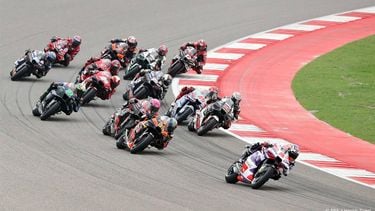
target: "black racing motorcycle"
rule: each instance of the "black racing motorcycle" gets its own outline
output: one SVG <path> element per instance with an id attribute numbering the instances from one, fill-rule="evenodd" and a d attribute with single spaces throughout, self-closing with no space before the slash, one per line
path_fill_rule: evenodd
<path id="1" fill-rule="evenodd" d="M 18 59 L 15 63 L 15 67 L 10 71 L 10 76 L 12 81 L 18 80 L 22 78 L 30 76 L 32 74 L 36 75 L 36 72 L 39 70 L 35 67 L 43 65 L 40 60 L 40 53 L 41 52 L 37 51 L 26 50 L 25 54 L 22 58 Z"/>
<path id="2" fill-rule="evenodd" d="M 55 89 L 52 89 L 42 101 L 38 101 L 34 108 L 33 108 L 32 112 L 34 116 L 40 116 L 40 120 L 45 120 L 49 118 L 49 117 L 58 113 L 62 111 L 63 112 L 67 115 L 70 115 L 73 110 L 78 112 L 78 106 L 76 100 L 76 99 L 72 90 L 63 86 L 59 86 Z"/>
<path id="3" fill-rule="evenodd" d="M 189 122 L 188 127 L 189 131 L 196 131 L 199 136 L 205 135 L 208 132 L 216 128 L 222 127 L 224 122 L 228 121 L 228 120 L 232 121 L 233 119 L 232 109 L 234 104 L 232 100 L 229 98 L 224 98 L 220 100 L 213 103 L 209 105 L 199 113 L 197 115 L 201 118 L 197 119 L 197 116 Z"/>
<path id="4" fill-rule="evenodd" d="M 148 97 L 156 98 L 160 100 L 164 99 L 166 93 L 165 92 L 159 81 L 159 78 L 155 76 L 154 71 L 145 74 L 144 76 L 139 78 L 131 83 L 128 88 L 123 95 L 123 99 L 125 100 L 129 100 L 130 98 L 134 97 L 138 99 L 144 99 Z"/>
<path id="5" fill-rule="evenodd" d="M 195 48 L 190 46 L 188 46 L 184 51 L 180 50 L 179 54 L 177 56 L 176 54 L 175 60 L 168 69 L 168 74 L 169 74 L 173 77 L 177 76 L 176 75 L 184 73 L 188 71 L 188 70 L 196 65 L 197 57 L 197 52 Z"/>

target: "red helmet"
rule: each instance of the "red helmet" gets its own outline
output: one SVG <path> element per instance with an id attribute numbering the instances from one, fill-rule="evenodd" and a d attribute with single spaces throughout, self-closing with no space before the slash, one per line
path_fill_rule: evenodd
<path id="1" fill-rule="evenodd" d="M 111 85 L 112 89 L 116 88 L 120 83 L 120 79 L 119 76 L 115 75 L 116 76 L 112 76 L 111 79 Z"/>
<path id="2" fill-rule="evenodd" d="M 161 45 L 158 49 L 158 54 L 161 56 L 166 56 L 167 52 L 168 54 L 168 49 L 166 45 Z"/>
<path id="3" fill-rule="evenodd" d="M 197 45 L 198 50 L 202 50 L 200 51 L 205 50 L 207 49 L 207 44 L 202 38 L 200 41 L 199 39 L 196 43 L 196 47 Z"/>
<path id="4" fill-rule="evenodd" d="M 126 41 L 129 47 L 129 49 L 133 51 L 137 46 L 137 39 L 133 36 L 129 36 Z"/>
<path id="5" fill-rule="evenodd" d="M 82 41 L 80 36 L 79 35 L 75 35 L 72 40 L 72 47 L 77 47 L 81 44 L 81 40 Z"/>
<path id="6" fill-rule="evenodd" d="M 121 66 L 120 62 L 117 60 L 113 60 L 111 63 L 110 71 L 112 75 L 117 75 Z"/>

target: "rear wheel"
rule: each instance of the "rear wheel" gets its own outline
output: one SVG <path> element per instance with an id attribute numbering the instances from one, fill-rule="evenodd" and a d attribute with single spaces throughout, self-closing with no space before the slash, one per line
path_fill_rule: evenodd
<path id="1" fill-rule="evenodd" d="M 214 118 L 210 118 L 209 120 L 197 130 L 197 134 L 200 136 L 204 135 L 209 131 L 213 129 L 214 129 L 217 124 L 217 120 Z"/>
<path id="2" fill-rule="evenodd" d="M 61 108 L 60 102 L 56 101 L 54 101 L 51 105 L 47 107 L 45 111 L 41 114 L 40 118 L 41 120 L 45 120 L 49 118 L 52 115 L 58 112 L 59 110 L 60 112 L 60 106 Z"/>
<path id="3" fill-rule="evenodd" d="M 169 68 L 168 73 L 169 74 L 173 77 L 174 77 L 178 74 L 183 73 L 185 69 L 185 67 L 182 61 L 178 60 L 174 63 L 173 63 L 171 67 Z"/>

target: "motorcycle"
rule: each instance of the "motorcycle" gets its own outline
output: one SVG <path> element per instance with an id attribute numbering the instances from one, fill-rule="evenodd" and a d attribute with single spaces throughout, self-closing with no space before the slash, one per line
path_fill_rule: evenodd
<path id="1" fill-rule="evenodd" d="M 10 72 L 11 80 L 13 81 L 18 80 L 22 78 L 30 76 L 31 74 L 38 75 L 36 74 L 38 70 L 35 66 L 42 65 L 40 59 L 40 53 L 42 52 L 36 51 L 26 50 L 25 54 L 26 55 L 21 58 L 15 62 L 15 66 Z"/>
<path id="2" fill-rule="evenodd" d="M 178 74 L 181 74 L 187 72 L 188 70 L 196 65 L 197 56 L 197 52 L 195 48 L 190 46 L 188 46 L 184 51 L 180 50 L 179 54 L 177 55 L 175 60 L 168 69 L 168 74 L 169 74 L 173 77 L 174 77 Z"/>
<path id="3" fill-rule="evenodd" d="M 114 43 L 112 43 L 105 47 L 103 51 L 101 53 L 100 58 L 104 59 L 117 60 L 120 62 L 122 67 L 126 67 L 127 66 L 124 53 L 126 50 L 126 49 L 118 44 Z"/>
<path id="4" fill-rule="evenodd" d="M 70 115 L 66 113 L 70 110 L 70 107 L 73 102 L 74 98 L 73 99 L 74 94 L 72 90 L 68 88 L 65 88 L 61 86 L 60 86 L 55 89 L 51 90 L 47 95 L 42 101 L 37 103 L 33 109 L 32 112 L 34 116 L 40 116 L 40 120 L 45 120 L 49 118 L 49 117 L 62 111 L 68 115 Z"/>
<path id="5" fill-rule="evenodd" d="M 155 68 L 151 66 L 154 66 L 153 62 L 155 61 L 155 55 L 152 54 L 146 51 L 145 51 L 138 53 L 131 61 L 128 67 L 125 71 L 125 75 L 123 77 L 124 81 L 125 80 L 133 79 L 137 73 L 138 73 L 143 69 L 153 69 Z"/>
<path id="6" fill-rule="evenodd" d="M 45 48 L 45 52 L 49 51 L 53 51 L 56 55 L 56 61 L 53 63 L 55 64 L 57 63 L 62 65 L 66 67 L 70 64 L 71 58 L 67 51 L 70 50 L 66 47 L 63 46 L 67 46 L 67 41 L 56 41 L 58 42 L 54 42 L 47 44 L 49 45 Z"/>
<path id="7" fill-rule="evenodd" d="M 130 130 L 131 128 L 135 127 L 136 123 L 136 120 L 140 120 L 145 114 L 144 110 L 141 108 L 141 104 L 136 103 L 132 109 L 120 110 L 115 112 L 111 117 L 105 124 L 102 130 L 103 134 L 111 136 L 117 139 L 122 135 L 125 133 L 127 134 L 126 130 Z M 125 112 L 121 114 L 122 118 L 120 120 L 121 124 L 116 129 L 115 126 L 115 119 L 117 114 L 118 116 L 117 112 Z"/>
<path id="8" fill-rule="evenodd" d="M 201 109 L 205 106 L 205 102 L 204 95 L 200 94 L 197 93 L 197 92 L 193 92 L 181 97 L 186 99 L 179 99 L 174 106 L 171 106 L 167 112 L 167 116 L 175 118 L 179 124 L 182 123 L 182 122 L 195 114 L 196 111 Z"/>
<path id="9" fill-rule="evenodd" d="M 285 168 L 284 160 L 288 159 L 287 155 L 280 149 L 273 148 L 263 149 L 261 150 L 266 150 L 265 156 L 266 158 L 259 164 L 254 173 L 253 181 L 248 180 L 247 177 L 250 165 L 251 160 L 250 155 L 242 164 L 238 162 L 233 163 L 228 169 L 225 178 L 226 182 L 233 184 L 238 182 L 237 177 L 238 175 L 242 175 L 243 178 L 250 184 L 253 189 L 257 189 L 262 186 L 270 179 L 278 180 L 281 176 L 281 175 Z"/>
<path id="10" fill-rule="evenodd" d="M 81 105 L 85 105 L 91 101 L 96 97 L 98 97 L 104 100 L 106 99 L 106 96 L 107 92 L 110 88 L 110 79 L 106 77 L 102 76 L 101 77 L 97 77 L 97 73 L 81 83 L 82 90 L 83 92 L 81 96 L 80 95 L 81 100 L 80 101 Z"/>
<path id="11" fill-rule="evenodd" d="M 144 76 L 132 81 L 129 85 L 128 89 L 127 89 L 123 95 L 123 99 L 125 100 L 129 100 L 130 98 L 134 97 L 138 99 L 144 99 L 148 97 L 156 98 L 160 100 L 164 99 L 166 93 L 163 89 L 159 82 L 160 76 L 156 75 L 159 73 L 156 71 L 151 71 L 147 73 Z"/>
<path id="12" fill-rule="evenodd" d="M 133 141 L 129 141 L 128 137 L 132 134 L 126 133 L 125 133 L 117 140 L 116 145 L 118 149 L 123 149 L 128 148 L 132 154 L 138 153 L 143 151 L 146 147 L 151 146 L 155 146 L 162 142 L 163 142 L 163 136 L 161 132 L 163 130 L 159 127 L 158 123 L 159 122 L 155 123 L 152 118 L 151 120 L 147 120 L 143 122 L 138 123 L 136 127 L 144 127 L 143 130 L 140 130 L 139 134 L 135 133 L 135 137 Z"/>
<path id="13" fill-rule="evenodd" d="M 204 135 L 208 132 L 216 128 L 222 127 L 224 122 L 233 120 L 234 118 L 232 114 L 233 102 L 230 98 L 224 98 L 219 101 L 217 101 L 209 105 L 204 109 L 202 111 L 197 113 L 195 117 L 189 122 L 188 127 L 189 131 L 197 131 L 197 134 L 200 136 Z"/>

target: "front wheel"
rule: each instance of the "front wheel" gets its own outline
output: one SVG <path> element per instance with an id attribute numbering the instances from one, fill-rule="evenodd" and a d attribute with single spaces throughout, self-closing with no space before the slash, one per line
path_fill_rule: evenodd
<path id="1" fill-rule="evenodd" d="M 208 119 L 206 123 L 200 127 L 197 131 L 197 134 L 200 136 L 204 135 L 209 131 L 210 131 L 215 128 L 217 124 L 217 120 L 215 118 L 212 118 Z"/>
<path id="2" fill-rule="evenodd" d="M 47 107 L 45 111 L 40 115 L 40 119 L 42 120 L 46 120 L 47 119 L 52 115 L 58 112 L 59 110 L 60 112 L 60 106 L 61 108 L 60 102 L 56 101 L 54 101 L 51 105 Z"/>
<path id="3" fill-rule="evenodd" d="M 142 87 L 137 88 L 134 93 L 134 97 L 138 99 L 143 99 L 147 98 L 148 94 L 147 95 L 148 91 L 147 88 L 144 86 L 140 86 Z"/>
<path id="4" fill-rule="evenodd" d="M 266 183 L 269 179 L 270 178 L 275 174 L 275 169 L 271 166 L 265 166 L 263 170 L 261 166 L 261 171 L 258 171 L 255 175 L 253 180 L 251 184 L 251 186 L 253 189 L 257 189 L 259 188 Z"/>
<path id="5" fill-rule="evenodd" d="M 153 138 L 150 134 L 146 134 L 148 135 L 143 135 L 143 136 L 139 138 L 134 141 L 134 144 L 130 150 L 131 153 L 134 154 L 138 153 L 142 151 L 152 142 Z"/>
<path id="6" fill-rule="evenodd" d="M 168 74 L 169 74 L 173 77 L 174 77 L 178 74 L 182 73 L 186 71 L 185 68 L 185 67 L 182 61 L 178 60 L 176 62 L 172 64 L 170 68 L 168 70 Z"/>
<path id="7" fill-rule="evenodd" d="M 121 135 L 123 136 L 119 136 L 121 137 L 117 139 L 116 143 L 116 147 L 119 149 L 126 149 L 127 147 L 126 148 L 125 137 L 126 139 L 125 134 Z"/>
<path id="8" fill-rule="evenodd" d="M 95 89 L 91 87 L 83 94 L 81 101 L 81 105 L 84 105 L 88 103 L 92 100 L 93 100 L 96 95 L 96 89 Z"/>
<path id="9" fill-rule="evenodd" d="M 181 114 L 178 113 L 175 118 L 176 118 L 176 119 L 179 125 L 180 124 L 185 120 L 188 119 L 186 118 L 195 112 L 190 108 L 186 108 Z"/>
<path id="10" fill-rule="evenodd" d="M 136 63 L 130 67 L 129 66 L 129 70 L 128 68 L 126 72 L 125 70 L 125 75 L 123 77 L 124 80 L 129 80 L 133 79 L 138 72 L 139 72 L 141 68 L 140 67 L 140 66 Z"/>
<path id="11" fill-rule="evenodd" d="M 238 175 L 239 174 L 234 171 L 235 165 L 236 164 L 232 164 L 229 168 L 226 175 L 225 174 L 225 179 L 227 183 L 233 184 L 237 182 L 238 182 L 237 177 Z"/>
<path id="12" fill-rule="evenodd" d="M 13 81 L 18 80 L 25 76 L 27 74 L 28 70 L 28 66 L 26 65 L 24 65 L 21 69 L 17 71 L 18 70 L 14 69 L 10 72 L 12 82 Z"/>

